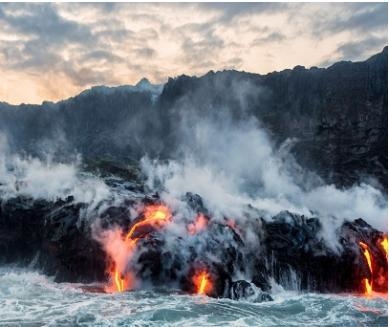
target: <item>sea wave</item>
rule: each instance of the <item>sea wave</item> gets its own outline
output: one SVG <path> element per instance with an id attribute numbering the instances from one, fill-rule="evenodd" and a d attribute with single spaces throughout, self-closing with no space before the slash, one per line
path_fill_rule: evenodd
<path id="1" fill-rule="evenodd" d="M 387 326 L 388 312 L 387 295 L 375 294 L 368 298 L 350 294 L 320 294 L 285 291 L 278 287 L 272 294 L 274 302 L 255 303 L 186 295 L 174 290 L 146 290 L 111 294 L 97 293 L 85 291 L 82 284 L 66 283 L 55 283 L 53 279 L 32 270 L 6 266 L 0 268 L 0 326 L 170 326 L 259 326 L 349 326 L 364 325 Z"/>

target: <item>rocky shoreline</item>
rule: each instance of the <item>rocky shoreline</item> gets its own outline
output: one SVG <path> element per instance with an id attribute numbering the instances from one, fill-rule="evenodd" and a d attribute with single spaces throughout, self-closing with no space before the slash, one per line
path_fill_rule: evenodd
<path id="1" fill-rule="evenodd" d="M 204 266 L 213 281 L 212 289 L 207 296 L 238 298 L 256 295 L 261 300 L 270 300 L 271 279 L 286 288 L 292 287 L 294 277 L 299 291 L 330 292 L 365 292 L 363 280 L 368 279 L 373 285 L 373 291 L 387 292 L 387 258 L 380 242 L 385 238 L 385 234 L 373 228 L 361 219 L 345 221 L 337 232 L 338 251 L 333 249 L 320 235 L 322 227 L 319 218 L 310 218 L 284 211 L 267 221 L 259 216 L 246 221 L 246 225 L 229 221 L 212 221 L 199 195 L 187 193 L 186 201 L 197 214 L 206 217 L 206 224 L 194 234 L 175 236 L 174 241 L 165 231 L 150 224 L 141 229 L 136 253 L 129 262 L 137 279 L 153 287 L 173 285 L 189 293 L 194 293 L 190 277 L 193 269 Z M 93 234 L 93 223 L 80 219 L 86 204 L 74 203 L 72 198 L 57 201 L 35 200 L 24 197 L 18 197 L 3 201 L 0 210 L 0 263 L 14 263 L 25 266 L 29 265 L 55 277 L 57 282 L 109 283 L 107 268 L 111 259 Z M 130 218 L 128 208 L 136 203 L 146 206 L 161 203 L 157 195 L 144 197 L 141 201 L 129 198 L 119 206 L 108 206 L 95 219 L 104 232 L 118 226 L 124 232 L 129 230 L 142 216 Z M 374 270 L 370 271 L 360 241 L 367 246 L 374 265 Z M 255 246 L 246 241 L 248 231 L 255 234 L 259 241 Z M 237 275 L 246 276 L 246 280 L 237 279 Z"/>

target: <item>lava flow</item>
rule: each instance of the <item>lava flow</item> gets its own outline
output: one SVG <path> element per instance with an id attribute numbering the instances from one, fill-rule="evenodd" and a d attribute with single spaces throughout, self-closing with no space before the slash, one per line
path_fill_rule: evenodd
<path id="1" fill-rule="evenodd" d="M 114 280 L 116 288 L 114 291 L 121 292 L 122 292 L 130 288 L 132 284 L 130 280 L 130 274 L 126 274 L 125 276 L 122 274 L 116 269 L 115 268 L 114 276 Z"/>
<path id="2" fill-rule="evenodd" d="M 208 220 L 203 214 L 199 214 L 196 218 L 195 222 L 188 225 L 188 230 L 189 234 L 193 235 L 200 232 L 200 231 L 205 230 L 208 224 Z"/>
<path id="3" fill-rule="evenodd" d="M 388 257 L 388 240 L 387 236 L 383 236 L 385 237 L 381 240 L 380 244 L 385 253 L 387 259 Z"/>
<path id="4" fill-rule="evenodd" d="M 126 245 L 126 257 L 130 258 L 134 251 L 137 241 L 141 239 L 142 236 L 135 237 L 135 234 L 140 227 L 151 226 L 155 228 L 159 228 L 163 226 L 168 223 L 172 216 L 171 212 L 169 208 L 163 205 L 151 205 L 146 207 L 143 216 L 143 220 L 138 222 L 133 225 L 127 234 L 124 241 Z M 113 259 L 115 264 L 114 268 L 111 273 L 111 281 L 114 281 L 115 287 L 114 291 L 118 292 L 122 292 L 131 288 L 131 274 L 125 272 L 116 265 L 117 260 L 115 260 L 115 255 L 113 255 Z"/>
<path id="5" fill-rule="evenodd" d="M 151 205 L 146 208 L 144 214 L 144 220 L 136 223 L 132 226 L 130 230 L 127 234 L 125 240 L 131 242 L 131 244 L 136 242 L 139 238 L 133 237 L 135 232 L 138 228 L 143 226 L 150 225 L 154 227 L 161 227 L 168 222 L 171 217 L 171 213 L 169 208 L 163 205 Z"/>
<path id="6" fill-rule="evenodd" d="M 195 293 L 199 295 L 209 295 L 213 288 L 212 281 L 209 275 L 206 271 L 202 271 L 200 272 L 195 274 L 192 279 L 193 283 L 195 287 Z"/>
<path id="7" fill-rule="evenodd" d="M 371 280 L 367 279 L 369 278 L 364 278 L 363 280 L 365 291 L 365 295 L 371 295 L 372 291 L 372 280 L 373 272 L 371 258 L 368 246 L 364 243 L 363 242 L 359 242 L 359 244 L 361 247 L 370 271 Z"/>
<path id="8" fill-rule="evenodd" d="M 122 292 L 128 290 L 132 288 L 134 284 L 134 279 L 130 271 L 125 274 L 121 273 L 120 269 L 116 268 L 116 264 L 114 262 L 109 272 L 110 276 L 111 283 L 104 288 L 107 293 L 120 292 Z"/>
<path id="9" fill-rule="evenodd" d="M 120 275 L 118 271 L 116 270 L 115 269 L 115 274 L 114 278 L 115 280 L 115 284 L 117 288 L 118 291 L 121 292 L 124 290 L 124 278 L 121 276 Z"/>

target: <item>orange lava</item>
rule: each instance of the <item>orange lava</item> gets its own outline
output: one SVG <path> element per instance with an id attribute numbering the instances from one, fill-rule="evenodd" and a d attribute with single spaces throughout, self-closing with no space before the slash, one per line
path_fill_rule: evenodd
<path id="1" fill-rule="evenodd" d="M 373 270 L 372 265 L 371 258 L 368 246 L 364 243 L 363 242 L 359 242 L 359 244 L 361 247 L 370 271 L 371 277 L 373 274 Z M 371 295 L 373 286 L 373 282 L 367 278 L 364 278 L 363 280 L 365 291 L 365 295 Z"/>
<path id="2" fill-rule="evenodd" d="M 368 247 L 365 243 L 361 242 L 359 242 L 359 243 L 363 250 L 363 253 L 365 257 L 369 267 L 371 274 L 373 270 L 372 271 L 372 266 L 370 253 Z"/>
<path id="3" fill-rule="evenodd" d="M 387 236 L 383 236 L 385 237 L 381 240 L 380 244 L 385 253 L 387 259 L 388 257 L 388 240 Z"/>
<path id="4" fill-rule="evenodd" d="M 172 216 L 171 212 L 169 208 L 163 205 L 151 205 L 146 207 L 143 215 L 144 219 L 134 224 L 126 235 L 125 240 L 128 246 L 127 250 L 129 255 L 130 255 L 134 252 L 136 243 L 142 237 L 134 237 L 135 234 L 139 227 L 150 226 L 160 228 L 170 221 L 169 220 Z M 110 291 L 122 292 L 129 289 L 131 284 L 130 281 L 130 274 L 122 272 L 116 266 L 111 273 L 111 279 L 114 283 L 114 290 Z"/>
<path id="5" fill-rule="evenodd" d="M 368 278 L 365 278 L 364 277 L 363 282 L 365 289 L 365 295 L 369 295 L 368 296 L 372 294 L 372 282 L 370 282 Z"/>
<path id="6" fill-rule="evenodd" d="M 188 225 L 188 230 L 189 234 L 193 235 L 203 230 L 205 230 L 208 224 L 208 220 L 203 214 L 199 214 L 196 218 L 195 222 Z"/>
<path id="7" fill-rule="evenodd" d="M 213 286 L 212 281 L 209 275 L 206 271 L 202 271 L 200 272 L 195 274 L 192 280 L 195 287 L 195 293 L 199 295 L 209 295 L 213 288 Z"/>
<path id="8" fill-rule="evenodd" d="M 127 234 L 125 240 L 128 241 L 133 238 L 134 233 L 138 228 L 143 226 L 150 225 L 154 227 L 161 227 L 168 222 L 171 217 L 171 213 L 169 208 L 163 205 L 151 205 L 145 208 L 144 217 L 142 221 L 135 223 Z M 135 243 L 137 239 L 139 239 L 135 238 Z"/>
<path id="9" fill-rule="evenodd" d="M 115 284 L 118 291 L 121 292 L 125 290 L 125 288 L 124 281 L 125 281 L 124 277 L 120 275 L 118 271 L 116 269 L 115 274 Z"/>
<path id="10" fill-rule="evenodd" d="M 120 273 L 119 269 L 114 267 L 113 267 L 110 272 L 110 276 L 111 282 L 110 284 L 105 286 L 104 288 L 107 293 L 123 292 L 132 288 L 134 284 L 134 280 L 132 275 L 129 271 L 125 274 Z"/>
<path id="11" fill-rule="evenodd" d="M 131 288 L 131 282 L 130 275 L 129 273 L 125 275 L 120 274 L 118 270 L 115 270 L 114 276 L 115 286 L 116 287 L 114 291 L 118 292 L 122 292 L 127 290 Z"/>

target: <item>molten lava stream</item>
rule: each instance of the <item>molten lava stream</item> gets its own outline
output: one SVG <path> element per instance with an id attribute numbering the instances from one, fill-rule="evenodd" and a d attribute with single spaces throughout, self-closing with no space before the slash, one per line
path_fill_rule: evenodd
<path id="1" fill-rule="evenodd" d="M 372 294 L 372 282 L 370 282 L 368 278 L 364 278 L 363 281 L 365 288 L 365 295 L 369 296 L 370 295 Z"/>
<path id="2" fill-rule="evenodd" d="M 381 240 L 380 244 L 385 253 L 387 259 L 388 257 L 388 240 L 387 236 L 383 236 L 385 237 Z"/>
<path id="3" fill-rule="evenodd" d="M 145 208 L 144 217 L 142 221 L 135 223 L 127 234 L 125 240 L 127 241 L 131 240 L 137 228 L 148 225 L 151 225 L 155 227 L 161 227 L 168 222 L 172 215 L 169 208 L 163 205 L 151 205 Z M 139 239 L 135 238 L 135 242 Z"/>
<path id="4" fill-rule="evenodd" d="M 141 237 L 133 237 L 138 228 L 145 226 L 161 227 L 167 223 L 171 219 L 172 215 L 169 208 L 163 205 L 151 205 L 146 207 L 143 215 L 144 219 L 136 223 L 132 226 L 130 230 L 125 237 L 125 241 L 127 244 L 128 257 L 132 257 L 131 256 L 135 250 L 136 244 Z M 122 292 L 130 289 L 131 285 L 131 274 L 129 273 L 125 274 L 119 270 L 115 264 L 114 272 L 111 275 L 111 279 L 114 283 L 116 292 Z M 114 262 L 118 261 L 113 258 Z"/>
<path id="5" fill-rule="evenodd" d="M 125 280 L 123 276 L 116 270 L 115 271 L 115 283 L 117 291 L 122 292 L 126 289 L 125 282 Z"/>
<path id="6" fill-rule="evenodd" d="M 195 293 L 199 295 L 208 295 L 212 292 L 213 286 L 212 281 L 209 275 L 206 271 L 202 271 L 200 272 L 195 274 L 192 280 L 195 287 Z"/>
<path id="7" fill-rule="evenodd" d="M 388 287 L 388 274 L 387 269 L 379 268 L 378 273 L 379 274 L 378 283 L 380 285 L 384 285 L 386 289 L 386 293 L 387 293 Z M 384 235 L 382 239 L 380 240 L 379 244 L 385 254 L 386 260 L 386 268 L 388 268 L 388 239 L 387 235 Z"/>
<path id="8" fill-rule="evenodd" d="M 364 243 L 363 242 L 359 242 L 359 244 L 361 247 L 370 271 L 371 278 L 370 282 L 368 278 L 364 278 L 363 280 L 365 291 L 365 295 L 369 296 L 370 295 L 372 294 L 373 284 L 372 275 L 373 277 L 373 271 L 372 266 L 371 257 L 368 246 Z"/>
<path id="9" fill-rule="evenodd" d="M 132 288 L 134 282 L 131 274 L 130 273 L 124 274 L 122 274 L 118 268 L 114 267 L 110 272 L 110 279 L 111 283 L 109 285 L 105 286 L 105 291 L 108 293 L 123 292 Z"/>

